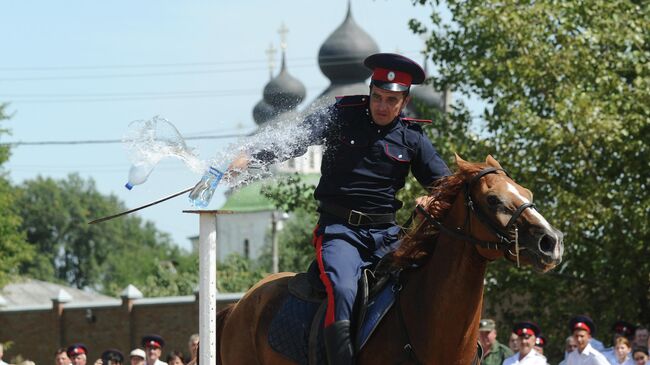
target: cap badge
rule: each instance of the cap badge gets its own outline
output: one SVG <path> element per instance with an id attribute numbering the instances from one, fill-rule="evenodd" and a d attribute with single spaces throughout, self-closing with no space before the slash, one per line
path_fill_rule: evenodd
<path id="1" fill-rule="evenodd" d="M 395 78 L 395 73 L 392 71 L 391 71 L 387 73 L 387 78 L 389 81 L 393 81 Z"/>

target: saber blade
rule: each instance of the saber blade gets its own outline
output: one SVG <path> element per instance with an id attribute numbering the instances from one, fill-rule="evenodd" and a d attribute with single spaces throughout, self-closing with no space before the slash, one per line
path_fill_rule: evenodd
<path id="1" fill-rule="evenodd" d="M 125 215 L 129 214 L 148 207 L 152 206 L 173 198 L 183 194 L 191 191 L 195 187 L 191 187 L 178 192 L 162 198 L 144 205 L 133 209 L 122 212 L 112 215 L 104 217 L 88 222 L 88 224 L 93 224 L 102 222 L 106 221 Z"/>

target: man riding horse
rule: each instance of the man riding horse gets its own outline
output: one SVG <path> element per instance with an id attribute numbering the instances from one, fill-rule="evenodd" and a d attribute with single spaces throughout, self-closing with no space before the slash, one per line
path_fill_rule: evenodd
<path id="1" fill-rule="evenodd" d="M 327 307 L 324 324 L 324 338 L 329 364 L 354 364 L 354 354 L 350 331 L 350 323 L 354 302 L 357 295 L 357 285 L 363 267 L 378 261 L 398 239 L 399 228 L 395 221 L 395 213 L 403 204 L 395 198 L 397 191 L 403 187 L 410 170 L 421 185 L 427 187 L 441 177 L 449 175 L 450 171 L 416 121 L 401 117 L 401 113 L 409 101 L 409 89 L 412 84 L 421 84 L 426 77 L 422 68 L 412 60 L 397 54 L 379 53 L 365 59 L 364 64 L 373 71 L 368 95 L 342 96 L 324 112 L 320 111 L 311 114 L 302 121 L 309 131 L 309 144 L 325 143 L 325 150 L 321 169 L 322 175 L 314 194 L 319 203 L 320 218 L 314 232 L 314 245 L 320 278 L 327 292 Z M 252 152 L 250 157 L 241 157 L 230 169 L 244 168 L 252 158 L 267 164 L 280 159 L 270 150 Z M 299 146 L 293 155 L 298 156 L 304 153 L 308 146 Z"/>

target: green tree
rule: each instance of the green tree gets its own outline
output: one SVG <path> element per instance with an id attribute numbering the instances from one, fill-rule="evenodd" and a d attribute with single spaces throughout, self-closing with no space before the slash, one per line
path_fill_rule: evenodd
<path id="1" fill-rule="evenodd" d="M 247 259 L 236 253 L 232 253 L 224 261 L 217 266 L 217 278 L 218 290 L 222 292 L 245 292 L 258 281 L 265 277 L 268 273 L 262 269 L 253 260 Z"/>
<path id="2" fill-rule="evenodd" d="M 539 321 L 555 347 L 550 355 L 559 359 L 562 340 L 567 335 L 566 324 L 572 314 L 589 313 L 603 329 L 620 318 L 646 324 L 650 323 L 650 244 L 650 206 L 648 161 L 650 138 L 650 2 L 617 0 L 508 2 L 489 0 L 450 0 L 444 3 L 450 14 L 448 21 L 435 9 L 429 25 L 412 20 L 410 26 L 415 32 L 428 34 L 427 51 L 440 72 L 433 80 L 438 89 L 452 85 L 456 92 L 475 95 L 489 103 L 482 118 L 494 154 L 522 184 L 534 191 L 537 205 L 547 218 L 565 232 L 565 258 L 560 268 L 550 275 L 534 275 L 528 270 L 519 270 L 504 262 L 495 263 L 489 268 L 485 299 L 508 320 L 533 319 Z"/>
<path id="3" fill-rule="evenodd" d="M 275 184 L 265 186 L 263 191 L 273 202 L 278 210 L 292 213 L 289 219 L 285 222 L 284 227 L 278 234 L 279 267 L 281 271 L 303 272 L 307 269 L 310 263 L 314 258 L 314 249 L 312 245 L 313 231 L 318 219 L 317 204 L 313 196 L 315 185 L 304 181 L 299 174 L 292 174 L 276 180 Z M 259 260 L 260 266 L 270 271 L 272 264 L 271 248 L 268 244 Z"/>
<path id="4" fill-rule="evenodd" d="M 317 222 L 318 215 L 315 211 L 309 211 L 304 208 L 297 208 L 292 213 L 290 218 L 284 223 L 284 227 L 278 233 L 279 271 L 301 272 L 305 272 L 314 258 L 314 248 L 312 244 L 312 237 L 314 228 Z M 272 257 L 271 244 L 264 246 L 262 254 L 258 260 L 258 264 L 267 271 L 271 271 L 272 265 Z M 313 192 L 313 185 L 311 189 Z"/>
<path id="5" fill-rule="evenodd" d="M 15 190 L 6 178 L 6 173 L 0 169 L 0 288 L 10 281 L 12 276 L 18 273 L 17 267 L 31 260 L 34 256 L 32 247 L 26 242 L 24 232 L 21 231 L 21 219 L 16 207 Z M 0 166 L 9 159 L 10 153 L 9 147 L 5 145 L 0 145 Z M 8 118 L 5 112 L 6 104 L 0 104 L 0 122 Z M 0 136 L 10 133 L 7 129 L 0 128 Z"/>
<path id="6" fill-rule="evenodd" d="M 185 263 L 188 254 L 178 249 L 172 242 L 168 234 L 158 231 L 151 222 L 144 222 L 138 216 L 132 215 L 93 225 L 88 224 L 89 220 L 126 209 L 124 205 L 114 196 L 104 196 L 97 191 L 93 180 L 84 180 L 72 173 L 65 181 L 41 177 L 26 181 L 20 187 L 16 206 L 23 219 L 22 228 L 27 234 L 27 241 L 36 249 L 38 259 L 22 265 L 20 269 L 22 274 L 44 280 L 56 280 L 81 288 L 90 287 L 116 296 L 129 283 L 141 288 L 158 283 L 166 289 L 151 287 L 142 291 L 187 294 L 191 294 L 194 290 L 183 283 L 188 279 L 185 274 L 197 276 L 198 268 Z M 173 262 L 184 262 L 184 265 L 173 265 L 172 274 L 159 281 L 148 279 L 165 272 L 170 267 L 160 263 Z M 170 288 L 169 280 L 180 279 L 178 290 Z"/>

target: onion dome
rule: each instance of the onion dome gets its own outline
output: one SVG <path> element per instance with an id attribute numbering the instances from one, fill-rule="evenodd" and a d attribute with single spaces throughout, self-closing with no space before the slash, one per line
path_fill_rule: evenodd
<path id="1" fill-rule="evenodd" d="M 322 45 L 320 49 L 318 58 L 321 71 L 330 79 L 333 84 L 341 84 L 358 82 L 362 82 L 368 78 L 372 72 L 363 65 L 363 60 L 370 55 L 379 52 L 379 48 L 375 41 L 362 29 L 357 25 L 352 16 L 350 3 L 348 1 L 348 8 L 346 17 L 342 24 L 332 33 Z"/>
<path id="2" fill-rule="evenodd" d="M 286 67 L 285 54 L 283 51 L 281 69 L 279 74 L 266 85 L 263 93 L 265 102 L 275 109 L 277 113 L 281 113 L 293 109 L 304 100 L 306 93 L 305 87 L 300 81 L 289 74 Z"/>
<path id="3" fill-rule="evenodd" d="M 269 104 L 264 100 L 260 100 L 255 106 L 253 110 L 253 117 L 255 122 L 258 126 L 264 124 L 279 113 Z"/>

